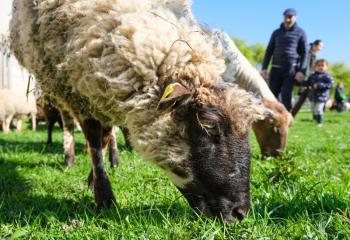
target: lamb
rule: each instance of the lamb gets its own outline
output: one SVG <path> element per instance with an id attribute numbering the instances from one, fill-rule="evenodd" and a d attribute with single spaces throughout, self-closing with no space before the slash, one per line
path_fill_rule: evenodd
<path id="1" fill-rule="evenodd" d="M 285 149 L 287 141 L 288 129 L 291 125 L 293 120 L 292 116 L 285 108 L 275 97 L 270 90 L 265 81 L 256 70 L 251 65 L 238 49 L 230 37 L 223 31 L 216 29 L 209 29 L 200 25 L 194 16 L 191 10 L 192 0 L 159 0 L 156 4 L 164 4 L 175 13 L 178 18 L 185 17 L 190 23 L 198 27 L 198 31 L 205 33 L 214 40 L 214 44 L 218 44 L 222 46 L 223 50 L 222 58 L 225 58 L 226 69 L 222 76 L 224 81 L 238 84 L 242 88 L 253 93 L 262 99 L 265 107 L 271 110 L 270 114 L 266 115 L 264 119 L 254 122 L 253 127 L 257 140 L 260 146 L 262 155 L 269 156 L 275 156 L 281 154 Z"/>
<path id="2" fill-rule="evenodd" d="M 242 219 L 248 211 L 250 202 L 250 151 L 249 134 L 251 123 L 264 117 L 267 111 L 255 97 L 231 84 L 225 83 L 221 77 L 226 68 L 220 45 L 215 46 L 210 38 L 198 32 L 196 27 L 184 18 L 177 18 L 173 11 L 156 0 L 37 0 L 14 0 L 13 16 L 11 22 L 12 49 L 21 63 L 35 75 L 42 90 L 51 96 L 78 119 L 89 144 L 93 167 L 89 179 L 94 192 L 96 202 L 99 207 L 111 205 L 115 200 L 103 162 L 103 152 L 110 138 L 112 125 L 124 126 L 129 129 L 132 144 L 145 160 L 150 160 L 163 169 L 174 184 L 185 197 L 192 208 L 209 216 L 221 216 L 229 222 L 235 219 Z"/>

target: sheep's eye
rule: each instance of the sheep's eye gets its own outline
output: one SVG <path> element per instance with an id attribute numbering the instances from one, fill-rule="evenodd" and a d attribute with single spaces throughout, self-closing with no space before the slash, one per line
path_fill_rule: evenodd
<path id="1" fill-rule="evenodd" d="M 197 119 L 198 123 L 202 130 L 204 130 L 208 135 L 212 136 L 216 136 L 220 134 L 220 130 L 217 123 L 216 122 L 205 119 L 200 119 L 197 113 Z"/>
<path id="2" fill-rule="evenodd" d="M 213 129 L 216 127 L 213 123 L 202 123 L 201 126 L 206 129 L 208 130 Z"/>
<path id="3" fill-rule="evenodd" d="M 220 134 L 220 132 L 219 128 L 216 123 L 204 121 L 202 121 L 201 123 L 200 121 L 200 126 L 208 135 L 215 136 Z"/>
<path id="4" fill-rule="evenodd" d="M 216 126 L 211 127 L 213 128 L 208 128 L 204 129 L 210 134 L 208 135 L 215 136 L 219 136 L 220 134 L 220 129 Z"/>

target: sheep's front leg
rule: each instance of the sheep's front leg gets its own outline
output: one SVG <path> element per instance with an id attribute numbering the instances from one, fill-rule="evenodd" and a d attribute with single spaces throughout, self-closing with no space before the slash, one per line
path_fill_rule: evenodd
<path id="1" fill-rule="evenodd" d="M 13 115 L 8 115 L 3 119 L 2 126 L 2 127 L 4 134 L 8 134 L 10 130 L 10 124 L 13 117 Z"/>
<path id="2" fill-rule="evenodd" d="M 104 139 L 109 136 L 108 146 L 109 156 L 109 160 L 112 168 L 115 167 L 117 167 L 119 164 L 119 160 L 117 143 L 115 131 L 115 130 L 114 126 L 109 132 L 108 129 L 105 129 L 104 134 Z M 108 140 L 107 138 L 106 140 Z"/>
<path id="3" fill-rule="evenodd" d="M 32 129 L 34 131 L 36 131 L 36 113 L 31 112 L 33 113 L 29 114 L 31 115 Z"/>
<path id="4" fill-rule="evenodd" d="M 108 128 L 104 129 L 99 121 L 92 119 L 87 119 L 83 121 L 82 128 L 89 145 L 89 148 L 92 160 L 92 171 L 89 177 L 89 183 L 92 187 L 94 191 L 95 196 L 95 200 L 98 207 L 102 207 L 111 205 L 115 200 L 105 168 L 103 160 L 103 150 L 107 145 L 110 139 L 110 135 L 112 128 Z"/>
<path id="5" fill-rule="evenodd" d="M 64 154 L 65 162 L 66 166 L 71 167 L 74 163 L 74 158 L 75 154 L 74 149 L 74 120 L 70 113 L 66 111 L 62 110 L 61 109 L 61 114 L 63 125 L 63 130 Z M 48 136 L 48 142 L 49 140 L 49 135 Z"/>

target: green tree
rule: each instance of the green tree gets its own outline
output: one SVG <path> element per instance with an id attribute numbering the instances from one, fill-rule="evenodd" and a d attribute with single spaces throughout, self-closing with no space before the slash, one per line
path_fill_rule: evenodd
<path id="1" fill-rule="evenodd" d="M 235 43 L 237 47 L 248 60 L 253 66 L 257 67 L 261 66 L 264 57 L 266 46 L 264 45 L 259 43 L 252 45 L 248 45 L 244 40 L 237 38 L 234 37 L 232 38 Z"/>
<path id="2" fill-rule="evenodd" d="M 244 40 L 237 38 L 233 38 L 233 40 L 235 43 L 237 47 L 241 52 L 248 60 L 251 64 L 254 64 L 254 57 L 255 53 L 253 51 Z"/>
<path id="3" fill-rule="evenodd" d="M 264 44 L 257 43 L 257 44 L 252 45 L 251 48 L 254 53 L 254 59 L 256 66 L 261 66 L 264 58 L 266 47 Z"/>

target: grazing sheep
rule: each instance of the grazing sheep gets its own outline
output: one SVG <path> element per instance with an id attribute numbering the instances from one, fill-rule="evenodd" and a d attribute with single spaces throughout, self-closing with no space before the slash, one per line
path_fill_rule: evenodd
<path id="1" fill-rule="evenodd" d="M 260 75 L 256 69 L 252 67 L 245 57 L 241 53 L 226 33 L 217 30 L 215 34 L 220 40 L 225 50 L 225 58 L 229 65 L 233 65 L 227 68 L 227 70 L 223 75 L 224 81 L 237 83 L 242 88 L 253 93 L 263 99 L 262 104 L 268 109 L 270 109 L 270 114 L 267 114 L 265 118 L 257 121 L 253 123 L 253 129 L 261 150 L 262 155 L 269 156 L 276 156 L 280 154 L 285 150 L 288 134 L 288 128 L 292 125 L 293 117 L 287 110 L 275 97 L 270 90 L 264 79 Z"/>
<path id="2" fill-rule="evenodd" d="M 285 150 L 288 134 L 288 128 L 292 125 L 293 117 L 287 110 L 275 97 L 270 90 L 264 79 L 261 76 L 256 69 L 251 66 L 251 65 L 238 49 L 226 33 L 217 30 L 212 34 L 220 40 L 224 48 L 225 60 L 229 66 L 223 76 L 224 81 L 237 83 L 242 88 L 253 93 L 263 99 L 262 103 L 265 107 L 270 110 L 270 114 L 267 114 L 265 118 L 257 121 L 253 123 L 253 129 L 261 150 L 262 155 L 267 156 L 276 156 L 281 154 Z"/>
<path id="3" fill-rule="evenodd" d="M 172 10 L 165 7 L 156 0 L 36 0 L 15 0 L 11 25 L 12 49 L 21 63 L 35 75 L 42 90 L 51 96 L 78 119 L 89 144 L 93 167 L 89 178 L 94 190 L 95 198 L 98 206 L 109 205 L 115 200 L 103 162 L 103 152 L 110 138 L 112 125 L 125 126 L 129 129 L 132 145 L 144 158 L 152 161 L 163 169 L 175 185 L 183 194 L 193 208 L 210 216 L 222 216 L 228 221 L 244 218 L 250 204 L 250 151 L 249 134 L 251 123 L 264 117 L 265 109 L 251 94 L 223 81 L 221 76 L 226 69 L 220 46 L 215 46 L 210 38 L 197 31 L 197 27 L 184 18 L 177 18 Z"/>
<path id="4" fill-rule="evenodd" d="M 10 52 L 8 38 L 1 35 L 0 44 L 0 58 L 1 62 L 0 75 L 1 80 L 0 85 L 0 122 L 2 122 L 2 128 L 4 133 L 8 133 L 10 129 L 10 123 L 13 118 L 17 119 L 16 129 L 17 131 L 21 130 L 22 124 L 22 118 L 30 114 L 33 122 L 35 119 L 36 110 L 35 97 L 33 92 L 26 94 L 27 88 L 32 89 L 34 83 L 30 81 L 29 76 L 19 65 L 17 61 Z M 32 128 L 34 131 L 36 127 L 35 120 L 32 124 Z"/>
<path id="5" fill-rule="evenodd" d="M 2 123 L 2 129 L 5 134 L 9 132 L 11 120 L 15 117 L 17 119 L 16 130 L 19 131 L 21 130 L 22 122 L 22 118 L 30 114 L 32 121 L 32 129 L 35 130 L 36 126 L 35 116 L 37 111 L 36 109 L 35 98 L 34 94 L 30 93 L 26 96 L 24 88 L 21 92 L 21 90 L 17 89 L 0 89 L 0 120 Z"/>
<path id="6" fill-rule="evenodd" d="M 278 155 L 284 151 L 287 143 L 288 129 L 292 125 L 293 117 L 285 108 L 273 95 L 265 81 L 258 72 L 241 53 L 232 40 L 225 32 L 216 29 L 212 30 L 208 29 L 204 29 L 197 22 L 191 10 L 192 0 L 158 0 L 157 5 L 164 4 L 175 13 L 178 18 L 182 18 L 185 17 L 189 22 L 198 27 L 198 30 L 208 34 L 214 40 L 214 44 L 218 44 L 222 46 L 223 50 L 222 58 L 225 58 L 226 70 L 222 75 L 224 81 L 238 84 L 242 88 L 263 99 L 263 105 L 272 111 L 263 119 L 253 123 L 253 128 L 262 153 L 263 155 L 272 156 Z"/>

